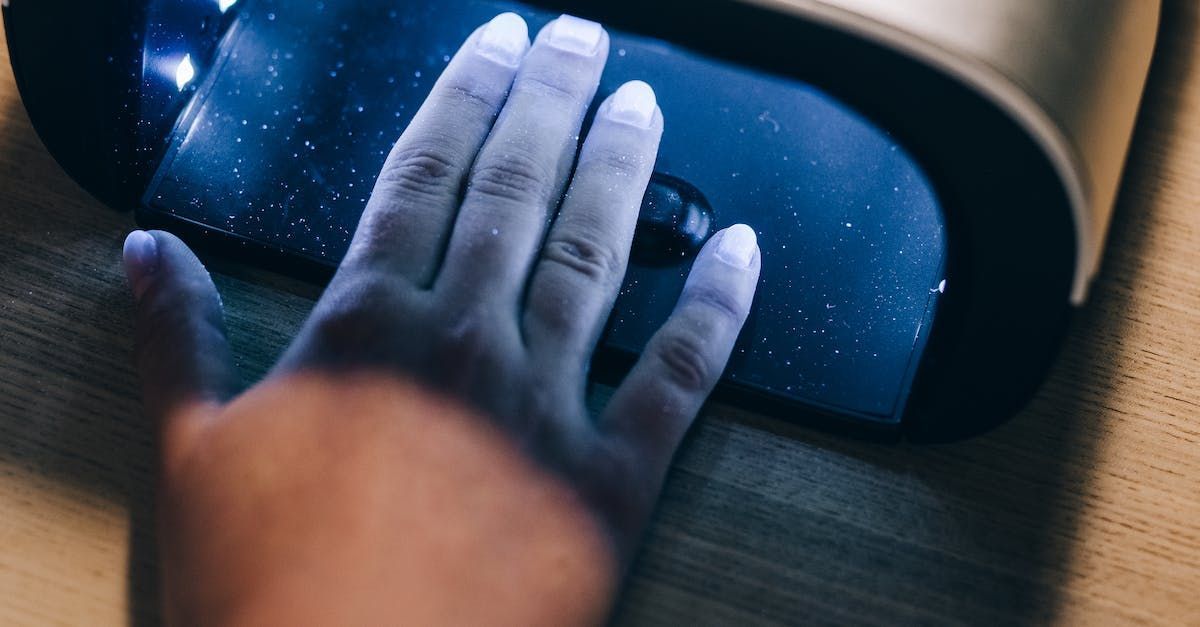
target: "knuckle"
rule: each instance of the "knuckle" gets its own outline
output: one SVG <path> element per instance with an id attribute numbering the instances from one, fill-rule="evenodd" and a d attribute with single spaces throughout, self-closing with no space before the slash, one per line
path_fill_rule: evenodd
<path id="1" fill-rule="evenodd" d="M 364 335 L 370 335 L 369 321 L 360 308 L 350 307 L 340 303 L 326 308 L 313 320 L 313 334 L 328 346 L 340 346 L 344 348 L 355 348 L 359 346 Z"/>
<path id="2" fill-rule="evenodd" d="M 469 397 L 479 394 L 481 389 L 505 390 L 498 396 L 493 395 L 489 402 L 492 409 L 503 416 L 516 401 L 516 394 L 504 399 L 504 394 L 513 392 L 511 388 L 492 388 L 506 382 L 520 381 L 522 364 L 520 360 L 519 338 L 513 325 L 500 321 L 494 311 L 490 311 L 480 304 L 450 312 L 443 309 L 438 314 L 438 322 L 427 330 L 429 337 L 425 346 L 429 377 L 452 392 Z"/>
<path id="3" fill-rule="evenodd" d="M 505 92 L 501 90 L 489 89 L 482 83 L 468 78 L 460 78 L 449 83 L 446 89 L 443 102 L 460 104 L 475 110 L 481 115 L 491 116 L 503 106 Z"/>
<path id="4" fill-rule="evenodd" d="M 580 331 L 584 330 L 587 324 L 582 307 L 576 298 L 571 295 L 575 291 L 568 283 L 556 278 L 551 278 L 531 293 L 528 308 L 528 315 L 532 317 L 532 321 L 540 328 L 550 332 L 556 342 L 566 342 L 568 337 L 578 337 Z"/>
<path id="5" fill-rule="evenodd" d="M 471 186 L 472 190 L 488 198 L 525 204 L 541 204 L 546 200 L 548 183 L 552 178 L 546 167 L 537 160 L 520 153 L 513 153 L 502 159 L 496 159 L 479 166 L 472 175 Z"/>
<path id="6" fill-rule="evenodd" d="M 705 318 L 715 323 L 740 324 L 746 313 L 746 306 L 733 294 L 728 291 L 709 285 L 697 285 L 689 288 L 683 299 L 686 305 L 705 309 Z"/>
<path id="7" fill-rule="evenodd" d="M 542 385 L 536 385 L 529 388 L 523 399 L 523 411 L 536 422 L 540 422 L 544 419 L 555 417 L 556 409 L 560 400 L 550 387 Z"/>
<path id="8" fill-rule="evenodd" d="M 633 151 L 624 151 L 614 148 L 592 148 L 582 157 L 578 168 L 579 172 L 592 171 L 604 172 L 607 176 L 615 176 L 622 179 L 633 179 L 646 175 L 647 161 L 644 156 Z"/>
<path id="9" fill-rule="evenodd" d="M 458 164 L 458 159 L 446 148 L 438 142 L 423 142 L 408 146 L 399 147 L 388 160 L 378 178 L 377 185 L 385 190 L 396 191 L 425 195 L 438 195 L 456 191 L 464 168 Z"/>
<path id="10" fill-rule="evenodd" d="M 491 353 L 497 334 L 493 321 L 496 317 L 492 313 L 485 311 L 481 305 L 461 309 L 458 313 L 442 316 L 442 323 L 437 325 L 432 332 L 433 350 L 435 354 L 441 355 L 455 363 L 485 362 L 487 356 Z"/>
<path id="11" fill-rule="evenodd" d="M 624 271 L 622 256 L 611 246 L 599 243 L 594 239 L 577 235 L 560 235 L 548 240 L 543 252 L 544 260 L 567 271 L 571 274 L 588 283 L 609 287 L 614 286 Z"/>
<path id="12" fill-rule="evenodd" d="M 313 318 L 315 334 L 332 345 L 359 346 L 379 336 L 379 326 L 404 309 L 402 290 L 398 289 L 396 278 L 379 272 L 364 271 L 357 274 L 353 281 L 332 289 L 319 307 Z"/>
<path id="13" fill-rule="evenodd" d="M 698 334 L 676 330 L 666 332 L 658 338 L 655 354 L 662 365 L 668 382 L 686 392 L 705 392 L 714 384 L 718 374 L 717 367 L 708 356 L 705 347 L 707 341 Z"/>
<path id="14" fill-rule="evenodd" d="M 613 533 L 635 536 L 652 507 L 655 500 L 657 484 L 645 472 L 647 464 L 637 450 L 626 443 L 609 438 L 603 438 L 594 446 L 590 447 L 585 457 L 586 467 L 579 477 L 582 490 L 586 497 L 608 523 Z"/>
<path id="15" fill-rule="evenodd" d="M 613 496 L 620 497 L 624 492 L 623 479 L 638 474 L 634 471 L 640 464 L 637 456 L 633 450 L 623 442 L 610 438 L 599 439 L 597 445 L 589 449 L 586 458 L 586 466 L 593 481 L 600 487 L 609 488 L 613 486 L 620 486 L 619 491 L 614 491 Z"/>
<path id="16" fill-rule="evenodd" d="M 578 81 L 572 79 L 564 72 L 560 70 L 554 71 L 546 70 L 529 72 L 522 78 L 514 88 L 514 95 L 522 96 L 526 95 L 537 100 L 553 100 L 571 106 L 581 106 L 585 96 L 584 91 Z"/>
<path id="17" fill-rule="evenodd" d="M 529 441 L 548 454 L 546 460 L 569 466 L 578 462 L 576 455 L 585 452 L 594 440 L 594 428 L 584 413 L 575 413 L 574 408 L 580 406 L 580 401 L 574 398 L 575 387 L 564 386 L 562 378 L 546 373 L 530 376 L 518 407 L 529 429 Z"/>

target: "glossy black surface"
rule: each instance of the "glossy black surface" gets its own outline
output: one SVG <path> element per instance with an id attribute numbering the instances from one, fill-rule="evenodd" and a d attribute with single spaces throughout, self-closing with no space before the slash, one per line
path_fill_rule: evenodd
<path id="1" fill-rule="evenodd" d="M 757 228 L 764 257 L 764 274 L 756 307 L 731 364 L 726 384 L 780 400 L 799 411 L 807 408 L 887 422 L 897 421 L 907 396 L 941 284 L 946 244 L 940 208 L 929 184 L 907 154 L 890 137 L 826 95 L 806 85 L 708 59 L 658 41 L 615 32 L 600 98 L 626 80 L 639 78 L 654 84 L 668 122 L 658 169 L 693 186 L 708 201 L 717 228 L 744 221 Z M 150 209 L 265 244 L 321 264 L 334 264 L 343 254 L 382 161 L 449 58 L 471 30 L 502 10 L 516 10 L 536 29 L 555 15 L 516 3 L 459 1 L 438 3 L 362 1 L 304 3 L 258 0 L 241 4 L 242 16 L 225 42 L 214 70 L 200 76 L 193 104 L 171 139 L 171 147 L 146 198 Z M 628 276 L 604 345 L 609 353 L 636 353 L 669 313 L 688 270 L 690 254 L 680 254 L 676 263 L 635 263 Z M 650 222 L 639 237 L 653 236 Z"/>
<path id="2" fill-rule="evenodd" d="M 207 67 L 234 15 L 222 13 L 216 0 L 107 0 L 99 3 L 80 0 L 38 0 L 4 4 L 5 27 L 14 73 L 27 111 L 44 144 L 64 169 L 89 192 L 116 209 L 132 209 L 141 198 L 166 145 L 165 139 L 193 92 L 190 88 L 179 89 L 174 81 L 177 64 L 188 53 L 200 71 Z"/>
<path id="3" fill-rule="evenodd" d="M 655 173 L 650 180 L 640 212 L 637 235 L 631 254 L 631 261 L 636 264 L 649 266 L 678 264 L 685 258 L 695 255 L 712 234 L 716 218 L 711 205 L 701 192 L 688 182 L 673 176 Z"/>

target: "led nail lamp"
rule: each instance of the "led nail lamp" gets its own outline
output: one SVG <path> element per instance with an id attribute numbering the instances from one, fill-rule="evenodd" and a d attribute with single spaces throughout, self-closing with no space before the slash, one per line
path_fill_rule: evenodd
<path id="1" fill-rule="evenodd" d="M 601 380 L 619 376 L 670 312 L 697 247 L 717 228 L 744 221 L 759 231 L 765 266 L 756 306 L 718 393 L 727 399 L 787 418 L 865 435 L 944 440 L 976 434 L 1010 417 L 1043 380 L 1073 309 L 1083 304 L 1096 269 L 1154 44 L 1159 10 L 1157 0 L 997 0 L 969 3 L 947 0 L 703 0 L 543 2 L 372 0 L 111 0 L 7 0 L 4 16 L 14 70 L 30 117 L 50 152 L 83 187 L 115 209 L 135 209 L 143 225 L 169 228 L 201 247 L 321 281 L 343 255 L 383 159 L 455 49 L 475 27 L 502 11 L 518 11 L 536 28 L 563 11 L 603 21 L 612 33 L 611 57 L 599 96 L 636 77 L 654 85 L 668 122 L 657 173 L 646 196 L 631 268 L 593 370 Z"/>

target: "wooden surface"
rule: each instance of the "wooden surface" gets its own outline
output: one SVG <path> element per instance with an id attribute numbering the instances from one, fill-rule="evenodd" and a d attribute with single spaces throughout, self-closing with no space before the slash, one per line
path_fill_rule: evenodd
<path id="1" fill-rule="evenodd" d="M 1163 36 L 1101 278 L 1089 305 L 1078 317 L 1051 379 L 1026 412 L 988 437 L 957 445 L 925 447 L 851 443 L 721 407 L 709 409 L 676 465 L 658 518 L 620 610 L 619 621 L 631 624 L 857 623 L 868 624 L 940 623 L 1200 624 L 1200 63 L 1200 10 L 1192 0 L 1168 1 Z M 67 179 L 41 147 L 19 103 L 5 56 L 0 58 L 0 624 L 154 624 L 157 617 L 149 518 L 153 455 L 130 364 L 130 310 L 119 268 L 119 247 L 132 218 L 102 208 Z M 241 366 L 250 378 L 267 368 L 312 305 L 311 295 L 234 269 L 218 277 Z"/>

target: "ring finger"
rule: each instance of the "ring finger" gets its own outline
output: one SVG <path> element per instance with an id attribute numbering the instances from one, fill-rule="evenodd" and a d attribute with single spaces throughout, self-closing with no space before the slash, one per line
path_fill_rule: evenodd
<path id="1" fill-rule="evenodd" d="M 626 83 L 601 105 L 579 158 L 571 186 L 548 237 L 530 284 L 524 314 L 525 337 L 532 352 L 576 371 L 585 366 L 617 296 L 624 275 L 639 211 L 653 168 L 664 124 L 653 89 L 642 81 Z"/>

